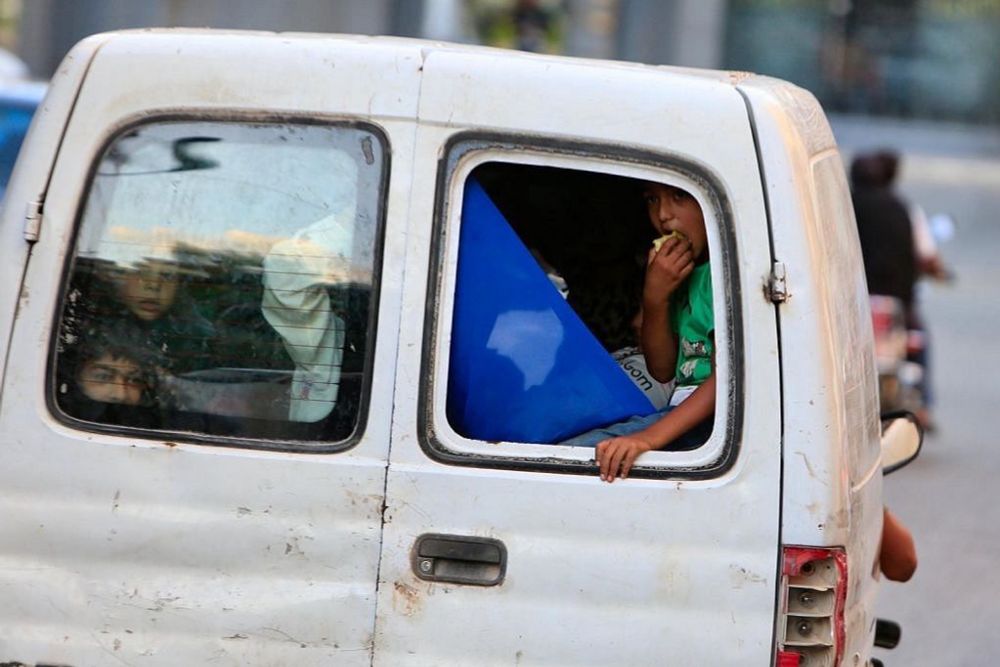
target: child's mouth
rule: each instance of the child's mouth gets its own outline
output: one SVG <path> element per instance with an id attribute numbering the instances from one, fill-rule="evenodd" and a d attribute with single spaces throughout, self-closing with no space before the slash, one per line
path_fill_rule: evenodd
<path id="1" fill-rule="evenodd" d="M 159 314 L 160 306 L 159 302 L 152 300 L 143 300 L 138 303 L 138 308 L 141 312 L 149 314 Z"/>

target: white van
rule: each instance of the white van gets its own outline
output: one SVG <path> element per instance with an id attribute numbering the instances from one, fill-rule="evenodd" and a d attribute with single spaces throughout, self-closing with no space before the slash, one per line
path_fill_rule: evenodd
<path id="1" fill-rule="evenodd" d="M 98 35 L 79 43 L 60 66 L 30 131 L 10 185 L 0 228 L 0 515 L 0 662 L 58 665 L 867 665 L 872 647 L 882 509 L 880 427 L 869 313 L 856 232 L 842 163 L 823 112 L 810 94 L 789 84 L 759 76 L 572 59 L 400 39 L 153 29 Z M 645 453 L 627 481 L 600 482 L 592 448 L 559 445 L 562 418 L 588 398 L 552 391 L 570 336 L 582 345 L 565 366 L 589 374 L 625 343 L 650 232 L 634 187 L 649 181 L 682 187 L 699 201 L 707 224 L 716 329 L 717 397 L 711 437 L 694 449 Z M 480 197 L 507 246 L 472 255 L 472 193 Z M 465 303 L 486 308 L 487 333 L 463 324 Z M 506 272 L 532 258 L 526 289 Z"/>

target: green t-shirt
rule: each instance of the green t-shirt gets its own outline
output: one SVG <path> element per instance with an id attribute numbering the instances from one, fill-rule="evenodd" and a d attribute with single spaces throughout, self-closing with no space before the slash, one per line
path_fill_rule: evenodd
<path id="1" fill-rule="evenodd" d="M 711 361 L 714 348 L 712 335 L 714 331 L 714 316 L 710 266 L 707 261 L 695 267 L 684 286 L 677 291 L 670 307 L 671 322 L 678 339 L 678 353 L 675 377 L 677 385 L 700 385 L 709 377 L 712 371 Z"/>

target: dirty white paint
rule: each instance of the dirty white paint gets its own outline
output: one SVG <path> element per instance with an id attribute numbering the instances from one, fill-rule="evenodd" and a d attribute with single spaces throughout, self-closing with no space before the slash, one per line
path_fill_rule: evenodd
<path id="1" fill-rule="evenodd" d="M 3 209 L 0 213 L 0 246 L 3 250 L 0 265 L 0 377 L 2 377 L 7 359 L 8 339 L 17 311 L 18 300 L 30 293 L 30 287 L 21 295 L 22 277 L 29 251 L 23 235 L 25 211 L 29 202 L 36 201 L 44 191 L 66 120 L 74 102 L 78 88 L 95 51 L 106 38 L 99 36 L 89 39 L 71 51 L 54 74 L 43 102 L 38 106 L 24 144 L 27 148 L 21 151 L 7 188 L 12 194 L 4 199 Z"/>
<path id="2" fill-rule="evenodd" d="M 478 664 L 615 664 L 728 665 L 767 664 L 772 653 L 779 519 L 780 451 L 777 342 L 774 308 L 761 297 L 762 278 L 770 267 L 765 211 L 748 116 L 743 100 L 728 81 L 670 70 L 554 59 L 542 60 L 487 52 L 432 52 L 426 59 L 417 139 L 418 155 L 437 155 L 457 132 L 476 130 L 543 136 L 556 144 L 552 151 L 509 151 L 497 146 L 464 158 L 449 182 L 444 274 L 435 310 L 440 313 L 432 366 L 422 370 L 418 355 L 401 355 L 389 473 L 375 648 L 377 665 L 468 663 L 471 655 Z M 732 225 L 738 260 L 725 268 L 741 285 L 730 293 L 743 318 L 745 402 L 737 463 L 726 474 L 700 481 L 646 480 L 602 483 L 592 471 L 564 474 L 449 466 L 430 460 L 420 445 L 419 413 L 430 413 L 435 436 L 449 451 L 493 456 L 589 458 L 593 450 L 567 447 L 480 443 L 462 438 L 448 427 L 443 402 L 462 181 L 476 164 L 497 159 L 601 171 L 678 183 L 701 195 L 713 247 L 719 248 L 719 225 Z M 509 559 L 504 584 L 490 588 L 426 582 L 413 574 L 408 553 L 419 535 L 429 532 L 492 537 L 506 544 Z M 414 175 L 407 273 L 424 276 L 428 265 L 436 174 L 420 168 Z M 721 427 L 709 444 L 694 452 L 650 453 L 645 464 L 667 470 L 710 462 L 724 450 Z M 643 166 L 601 156 L 599 149 L 574 157 L 569 149 L 574 142 L 635 148 L 661 156 L 661 168 Z M 673 166 L 692 162 L 715 179 L 732 208 L 732 219 L 716 209 L 710 192 Z M 421 322 L 429 311 L 425 284 L 405 285 L 403 321 Z M 724 264 L 712 259 L 717 304 L 726 299 Z M 423 330 L 414 326 L 402 331 L 400 349 L 419 349 Z M 419 404 L 419 379 L 428 372 L 434 379 L 432 405 Z M 726 351 L 719 351 L 720 387 L 726 387 L 733 367 Z M 721 389 L 718 422 L 736 408 Z M 729 321 L 723 316 L 716 326 L 724 331 Z"/>
<path id="3" fill-rule="evenodd" d="M 394 148 L 379 319 L 387 332 L 397 331 L 413 129 L 396 119 L 415 116 L 420 57 L 417 47 L 363 45 L 363 40 L 196 33 L 125 33 L 79 47 L 68 60 L 71 75 L 56 78 L 43 108 L 53 109 L 24 146 L 39 161 L 20 171 L 9 190 L 12 205 L 38 193 L 53 169 L 39 242 L 34 249 L 25 281 L 33 296 L 24 302 L 11 339 L 0 412 L 0 513 L 5 517 L 0 539 L 0 581 L 3 660 L 76 665 L 370 664 L 396 343 L 395 335 L 379 336 L 368 419 L 361 441 L 347 452 L 332 454 L 279 453 L 79 433 L 58 424 L 48 413 L 43 389 L 63 259 L 89 172 L 107 137 L 124 123 L 163 113 L 209 112 L 216 119 L 256 117 L 267 121 L 275 112 L 305 118 L 363 118 L 382 126 Z M 54 141 L 78 92 L 78 100 L 53 170 Z M 7 209 L 3 266 L 16 242 L 6 236 L 14 213 Z M 79 91 L 82 64 L 93 61 Z M 2 303 L 8 311 L 6 265 Z"/>
<path id="4" fill-rule="evenodd" d="M 848 578 L 845 655 L 869 656 L 878 583 L 877 560 L 881 526 L 881 473 L 878 408 L 870 314 L 853 210 L 849 201 L 842 162 L 836 150 L 830 129 L 811 95 L 788 84 L 766 79 L 744 83 L 744 90 L 753 104 L 771 207 L 776 258 L 786 264 L 792 297 L 781 307 L 781 345 L 784 397 L 784 481 L 782 541 L 786 544 L 845 547 L 848 558 Z"/>

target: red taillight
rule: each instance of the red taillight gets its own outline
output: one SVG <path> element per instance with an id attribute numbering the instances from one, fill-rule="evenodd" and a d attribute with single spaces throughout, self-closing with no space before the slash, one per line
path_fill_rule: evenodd
<path id="1" fill-rule="evenodd" d="M 877 336 L 884 335 L 892 330 L 895 324 L 894 318 L 892 314 L 888 313 L 874 312 L 873 310 L 872 315 L 873 332 Z"/>
<path id="2" fill-rule="evenodd" d="M 838 665 L 845 645 L 844 611 L 847 589 L 847 561 L 845 551 L 839 548 L 785 547 L 783 551 L 781 611 L 778 621 L 778 667 L 824 667 Z"/>
<path id="3" fill-rule="evenodd" d="M 792 652 L 780 651 L 779 650 L 778 655 L 777 667 L 799 667 L 800 663 L 800 654 Z"/>

